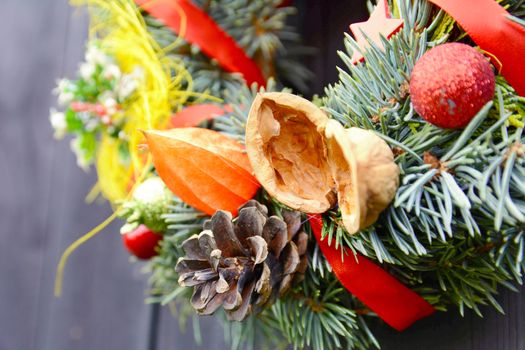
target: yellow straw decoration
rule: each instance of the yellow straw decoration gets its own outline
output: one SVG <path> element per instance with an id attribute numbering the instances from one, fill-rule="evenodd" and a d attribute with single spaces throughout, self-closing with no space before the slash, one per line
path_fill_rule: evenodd
<path id="1" fill-rule="evenodd" d="M 85 203 L 90 204 L 94 202 L 96 200 L 100 193 L 100 187 L 98 183 L 96 183 L 85 197 Z"/>
<path id="2" fill-rule="evenodd" d="M 76 249 L 100 232 L 114 220 L 118 216 L 118 212 L 116 210 L 114 213 L 101 223 L 89 232 L 78 239 L 70 245 L 68 247 L 64 252 L 61 257 L 57 268 L 56 279 L 55 277 L 54 295 L 57 297 L 61 296 L 62 290 L 64 268 L 69 257 Z"/>
<path id="3" fill-rule="evenodd" d="M 180 110 L 190 97 L 196 96 L 192 91 L 192 77 L 178 60 L 166 56 L 165 49 L 160 47 L 148 32 L 142 16 L 136 5 L 130 0 L 73 0 L 74 4 L 87 4 L 91 16 L 90 37 L 97 39 L 103 51 L 115 58 L 122 72 L 126 74 L 140 68 L 142 76 L 133 96 L 122 106 L 125 116 L 125 123 L 123 130 L 128 137 L 128 142 L 114 138 L 103 137 L 98 149 L 96 163 L 101 193 L 111 202 L 122 200 L 126 195 L 134 180 L 144 167 L 144 161 L 139 153 L 138 146 L 143 139 L 142 134 L 137 130 L 162 129 L 167 127 L 172 113 Z M 120 154 L 122 147 L 128 147 L 130 159 L 122 161 Z"/>

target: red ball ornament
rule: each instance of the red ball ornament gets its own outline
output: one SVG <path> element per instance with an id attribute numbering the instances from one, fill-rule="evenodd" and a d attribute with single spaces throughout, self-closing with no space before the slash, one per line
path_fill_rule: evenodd
<path id="1" fill-rule="evenodd" d="M 473 47 L 459 43 L 447 43 L 436 47 L 428 51 L 417 61 L 412 73 L 410 81 L 410 93 L 413 106 L 417 113 L 430 123 L 443 128 L 460 128 L 466 126 L 485 104 L 493 98 L 495 90 L 495 75 L 487 59 Z"/>
<path id="2" fill-rule="evenodd" d="M 144 225 L 140 225 L 135 229 L 122 235 L 124 245 L 125 245 L 129 252 L 137 257 L 137 258 L 146 260 L 151 258 L 157 255 L 156 247 L 158 246 L 158 242 L 162 240 L 163 236 L 152 231 Z"/>

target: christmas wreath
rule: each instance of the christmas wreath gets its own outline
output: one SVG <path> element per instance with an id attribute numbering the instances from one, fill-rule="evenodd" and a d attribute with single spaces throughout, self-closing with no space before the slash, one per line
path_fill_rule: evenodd
<path id="1" fill-rule="evenodd" d="M 268 346 L 323 349 L 380 347 L 366 323 L 375 316 L 401 331 L 417 320 L 448 308 L 471 309 L 481 315 L 479 305 L 490 304 L 502 311 L 495 297 L 501 287 L 513 289 L 522 282 L 525 231 L 525 151 L 523 130 L 525 114 L 525 74 L 519 62 L 525 54 L 525 4 L 517 0 L 378 0 L 366 22 L 349 25 L 353 36 L 345 35 L 338 82 L 325 88 L 325 95 L 310 101 L 292 93 L 284 85 L 302 91 L 311 75 L 298 61 L 306 51 L 285 19 L 296 10 L 279 0 L 135 0 L 80 0 L 91 12 L 91 34 L 77 80 L 60 80 L 56 91 L 64 112 L 52 111 L 50 119 L 57 137 L 73 134 L 72 146 L 81 167 L 96 166 L 99 180 L 89 197 L 104 196 L 114 205 L 114 215 L 70 246 L 59 263 L 56 293 L 61 293 L 61 277 L 68 255 L 117 216 L 125 221 L 121 231 L 124 245 L 137 259 L 148 259 L 151 287 L 149 301 L 177 306 L 179 318 L 216 314 L 234 348 L 251 348 L 259 338 Z"/>

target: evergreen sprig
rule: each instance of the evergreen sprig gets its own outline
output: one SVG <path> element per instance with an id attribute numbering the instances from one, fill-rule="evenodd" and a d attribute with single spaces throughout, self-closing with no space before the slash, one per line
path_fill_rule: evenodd
<path id="1" fill-rule="evenodd" d="M 368 349 L 373 346 L 379 348 L 379 345 L 368 328 L 361 315 L 356 311 L 359 303 L 356 299 L 352 297 L 332 274 L 328 274 L 321 278 L 314 269 L 310 269 L 303 284 L 286 297 L 277 301 L 271 310 L 279 329 L 294 349 L 312 348 L 317 349 Z M 360 306 L 359 310 L 363 310 Z"/>
<path id="2" fill-rule="evenodd" d="M 174 268 L 178 261 L 184 254 L 181 246 L 182 242 L 193 234 L 200 232 L 203 224 L 207 216 L 184 203 L 178 198 L 174 196 L 171 204 L 167 206 L 167 213 L 163 214 L 159 219 L 163 220 L 167 229 L 160 244 L 160 248 L 159 255 L 153 258 L 150 263 L 148 269 L 151 274 L 150 278 L 152 301 L 160 302 L 166 305 L 176 299 L 182 299 L 187 300 L 191 295 L 189 289 L 178 286 L 178 277 Z"/>
<path id="3" fill-rule="evenodd" d="M 266 87 L 259 87 L 254 83 L 250 88 L 244 84 L 243 86 L 237 87 L 233 90 L 225 90 L 224 95 L 225 101 L 235 101 L 227 105 L 231 111 L 228 111 L 223 115 L 214 119 L 212 124 L 212 128 L 225 134 L 235 139 L 244 144 L 246 123 L 249 111 L 253 101 L 258 93 L 277 91 L 278 89 L 275 79 L 269 79 Z M 283 92 L 289 92 L 289 89 L 282 89 Z"/>

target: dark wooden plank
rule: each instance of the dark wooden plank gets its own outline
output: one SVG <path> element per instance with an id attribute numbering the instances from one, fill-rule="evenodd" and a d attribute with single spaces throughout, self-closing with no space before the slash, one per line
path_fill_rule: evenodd
<path id="1" fill-rule="evenodd" d="M 525 330 L 523 326 L 524 304 L 525 295 L 511 292 L 504 292 L 499 299 L 506 311 L 506 315 L 502 315 L 489 307 L 481 308 L 485 317 L 481 318 L 467 310 L 465 317 L 461 317 L 456 310 L 451 310 L 447 313 L 440 313 L 417 323 L 404 332 L 400 333 L 378 323 L 374 324 L 373 329 L 382 342 L 383 349 L 401 349 L 412 350 L 429 348 L 439 350 L 487 349 L 516 350 L 525 348 L 525 340 L 523 334 Z M 525 292 L 522 287 L 521 293 Z"/>
<path id="2" fill-rule="evenodd" d="M 0 133 L 0 221 L 2 225 L 0 232 L 0 308 L 0 349 L 31 349 L 37 327 L 38 295 L 47 217 L 45 212 L 47 192 L 49 191 L 51 155 L 48 140 L 49 128 L 44 126 L 50 99 L 49 89 L 53 86 L 52 76 L 58 74 L 60 69 L 67 18 L 67 8 L 64 3 L 52 2 L 3 1 L 0 16 L 0 40 L 2 47 L 0 58 L 0 116 L 1 120 Z M 43 121 L 37 121 L 39 115 Z"/>

